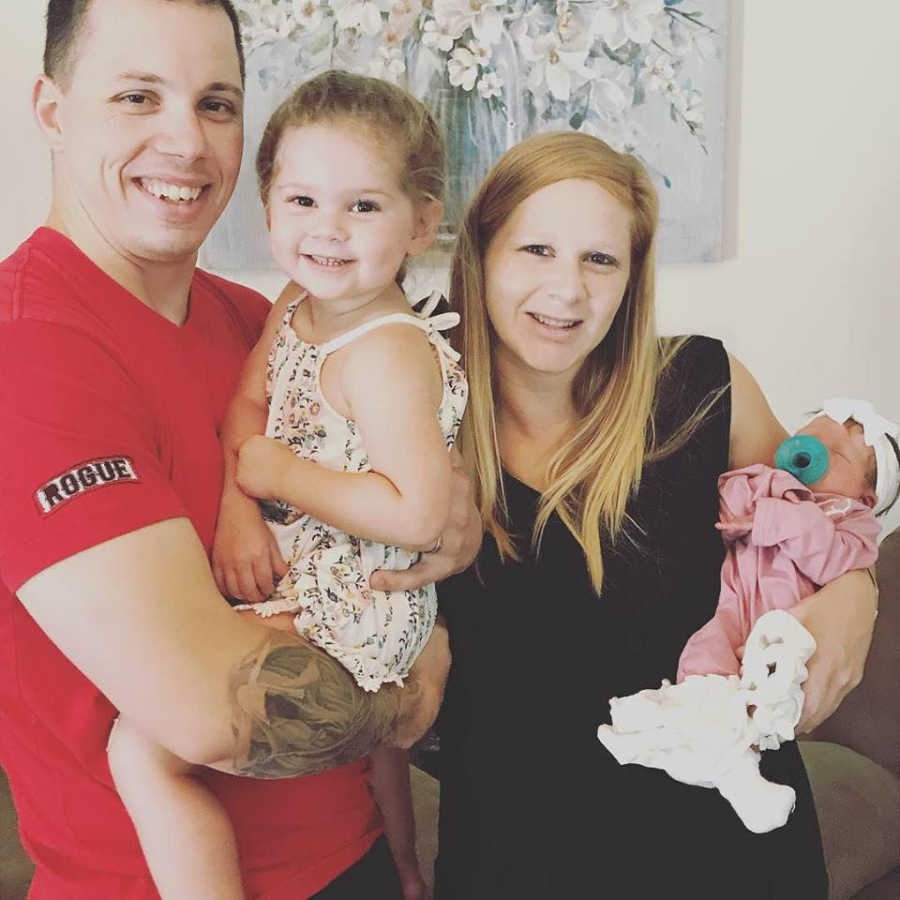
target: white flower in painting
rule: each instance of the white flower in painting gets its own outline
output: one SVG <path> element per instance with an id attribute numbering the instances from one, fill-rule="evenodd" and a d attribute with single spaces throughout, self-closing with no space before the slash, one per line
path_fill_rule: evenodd
<path id="1" fill-rule="evenodd" d="M 716 57 L 716 45 L 709 32 L 705 30 L 698 31 L 690 29 L 676 20 L 669 22 L 667 48 L 675 56 L 682 58 L 695 55 L 702 63 Z"/>
<path id="2" fill-rule="evenodd" d="M 383 46 L 395 48 L 401 50 L 404 41 L 408 34 L 411 27 L 411 23 L 389 17 L 387 24 L 383 33 L 382 42 Z"/>
<path id="3" fill-rule="evenodd" d="M 422 41 L 425 45 L 447 53 L 452 49 L 454 42 L 454 36 L 447 31 L 445 26 L 439 25 L 435 19 L 429 19 L 424 23 L 422 35 Z"/>
<path id="4" fill-rule="evenodd" d="M 322 8 L 316 0 L 293 0 L 292 6 L 294 20 L 301 28 L 307 31 L 312 31 L 318 28 L 322 23 L 324 12 Z"/>
<path id="5" fill-rule="evenodd" d="M 567 50 L 554 32 L 533 38 L 526 36 L 520 39 L 520 45 L 526 60 L 533 63 L 528 80 L 529 87 L 533 93 L 545 82 L 551 94 L 556 98 L 564 101 L 568 100 L 571 92 L 573 75 L 579 76 L 584 79 L 590 79 L 592 74 L 585 66 L 588 54 L 588 49 L 573 51 Z"/>
<path id="6" fill-rule="evenodd" d="M 473 40 L 468 45 L 469 50 L 477 61 L 480 67 L 484 68 L 490 63 L 491 55 L 491 51 L 490 47 Z"/>
<path id="7" fill-rule="evenodd" d="M 626 153 L 633 153 L 646 142 L 646 135 L 643 129 L 635 122 L 624 118 L 610 121 L 602 120 L 586 119 L 579 130 L 605 141 L 616 151 Z"/>
<path id="8" fill-rule="evenodd" d="M 288 15 L 284 6 L 277 6 L 269 0 L 264 0 L 255 11 L 256 15 L 252 19 L 252 26 L 249 30 L 248 41 L 250 47 L 288 37 L 294 28 L 294 22 Z"/>
<path id="9" fill-rule="evenodd" d="M 567 43 L 573 40 L 576 36 L 579 23 L 567 0 L 557 0 L 556 7 L 556 28 L 563 42 Z"/>
<path id="10" fill-rule="evenodd" d="M 545 11 L 541 5 L 536 3 L 526 5 L 519 15 L 506 22 L 505 29 L 517 44 L 524 35 L 546 29 L 548 21 Z"/>
<path id="11" fill-rule="evenodd" d="M 398 46 L 380 46 L 370 65 L 369 71 L 371 75 L 397 83 L 406 70 L 402 49 Z"/>
<path id="12" fill-rule="evenodd" d="M 647 139 L 647 135 L 641 125 L 636 122 L 629 120 L 623 120 L 620 124 L 614 138 L 616 142 L 614 145 L 619 152 L 632 153 L 644 144 Z"/>
<path id="13" fill-rule="evenodd" d="M 644 67 L 641 71 L 639 76 L 644 83 L 648 91 L 655 92 L 665 92 L 673 81 L 675 76 L 675 71 L 671 55 L 663 51 L 648 54 L 644 61 Z"/>
<path id="14" fill-rule="evenodd" d="M 454 86 L 460 86 L 466 91 L 472 91 L 479 71 L 478 61 L 467 48 L 457 47 L 453 52 L 447 64 L 450 84 Z"/>
<path id="15" fill-rule="evenodd" d="M 387 31 L 392 34 L 397 42 L 401 41 L 407 37 L 422 11 L 422 0 L 396 0 L 390 8 Z"/>
<path id="16" fill-rule="evenodd" d="M 676 109 L 690 126 L 697 128 L 702 127 L 704 119 L 704 112 L 702 100 L 702 96 L 699 91 L 687 90 L 673 95 L 672 102 Z"/>
<path id="17" fill-rule="evenodd" d="M 634 104 L 634 87 L 632 81 L 632 71 L 630 67 L 618 64 L 605 57 L 599 57 L 593 64 L 591 68 L 593 84 L 592 93 L 594 101 L 592 105 L 604 115 L 618 117 Z"/>
<path id="18" fill-rule="evenodd" d="M 353 28 L 367 35 L 377 34 L 382 28 L 382 12 L 388 12 L 393 4 L 392 0 L 330 0 L 331 5 L 335 12 L 337 24 L 341 29 Z"/>
<path id="19" fill-rule="evenodd" d="M 501 39 L 503 28 L 503 20 L 500 8 L 504 5 L 504 0 L 433 0 L 433 12 L 438 24 L 444 27 L 455 39 L 462 35 L 466 28 L 470 28 L 478 41 L 490 45 L 496 44 Z"/>
<path id="20" fill-rule="evenodd" d="M 593 19 L 595 35 L 601 37 L 611 50 L 617 50 L 629 40 L 638 45 L 645 46 L 651 42 L 654 30 L 665 15 L 663 0 L 599 0 Z"/>
<path id="21" fill-rule="evenodd" d="M 417 17 L 421 14 L 423 6 L 422 0 L 394 0 L 390 8 L 390 14 L 394 17 L 413 18 Z"/>
<path id="22" fill-rule="evenodd" d="M 478 92 L 482 98 L 486 100 L 492 97 L 497 97 L 501 95 L 502 91 L 503 83 L 498 74 L 493 71 L 483 73 L 477 84 Z"/>

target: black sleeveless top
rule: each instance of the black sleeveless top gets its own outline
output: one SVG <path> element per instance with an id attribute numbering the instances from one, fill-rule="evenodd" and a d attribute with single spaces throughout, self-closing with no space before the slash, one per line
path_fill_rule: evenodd
<path id="1" fill-rule="evenodd" d="M 449 625 L 453 662 L 439 723 L 440 829 L 437 868 L 438 900 L 601 897 L 825 898 L 827 886 L 819 832 L 806 775 L 795 743 L 762 755 L 765 776 L 794 786 L 798 803 L 786 827 L 764 835 L 752 835 L 717 791 L 678 783 L 659 771 L 633 765 L 619 766 L 595 736 L 598 724 L 609 722 L 608 701 L 673 678 L 686 639 L 710 618 L 717 604 L 723 547 L 714 525 L 718 515 L 717 476 L 728 468 L 730 393 L 726 389 L 686 445 L 667 458 L 645 468 L 626 534 L 604 547 L 604 587 L 599 598 L 591 586 L 581 547 L 556 517 L 548 523 L 538 559 L 528 551 L 522 562 L 501 564 L 492 538 L 486 537 L 476 567 L 440 585 L 440 605 Z M 671 434 L 714 391 L 729 383 L 728 357 L 719 341 L 692 337 L 663 376 L 656 422 L 659 435 Z M 512 528 L 527 552 L 538 501 L 538 493 L 507 474 L 504 481 Z"/>

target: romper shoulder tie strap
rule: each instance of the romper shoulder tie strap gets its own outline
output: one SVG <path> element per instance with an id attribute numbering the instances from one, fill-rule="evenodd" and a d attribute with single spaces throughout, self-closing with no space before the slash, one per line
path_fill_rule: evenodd
<path id="1" fill-rule="evenodd" d="M 433 292 L 420 313 L 392 313 L 368 321 L 336 337 L 320 346 L 320 352 L 323 359 L 327 355 L 342 348 L 363 335 L 381 326 L 391 324 L 407 324 L 415 326 L 430 336 L 435 336 L 439 332 L 456 326 L 460 320 L 459 314 L 455 312 L 447 312 L 433 316 L 429 315 L 441 298 L 439 292 Z M 457 362 L 460 358 L 458 353 L 451 348 L 442 335 L 438 344 L 445 353 Z"/>

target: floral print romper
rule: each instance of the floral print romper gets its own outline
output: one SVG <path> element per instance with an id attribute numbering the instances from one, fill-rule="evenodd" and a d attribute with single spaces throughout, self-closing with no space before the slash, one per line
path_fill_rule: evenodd
<path id="1" fill-rule="evenodd" d="M 294 622 L 297 632 L 330 654 L 345 666 L 364 690 L 375 691 L 384 683 L 401 683 L 434 628 L 437 605 L 434 583 L 415 590 L 384 592 L 370 589 L 367 579 L 375 569 L 406 569 L 418 559 L 417 553 L 348 535 L 281 501 L 262 503 L 264 516 L 290 569 L 267 600 L 248 607 L 264 617 L 286 611 L 297 612 Z M 321 345 L 301 340 L 290 323 L 302 296 L 288 307 L 269 355 L 266 376 L 266 394 L 269 410 L 266 435 L 286 443 L 297 456 L 337 470 L 366 473 L 371 467 L 355 423 L 340 415 L 324 398 L 319 373 L 328 355 L 374 329 L 386 324 L 407 323 L 424 331 L 440 362 L 444 394 L 437 414 L 448 448 L 455 440 L 466 403 L 467 384 L 456 353 L 439 331 L 455 326 L 460 319 L 455 312 L 428 317 L 440 297 L 434 294 L 421 314 L 394 313 L 371 320 Z"/>

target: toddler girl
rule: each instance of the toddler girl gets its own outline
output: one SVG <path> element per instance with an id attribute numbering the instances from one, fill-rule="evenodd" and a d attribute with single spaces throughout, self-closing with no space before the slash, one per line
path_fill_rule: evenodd
<path id="1" fill-rule="evenodd" d="M 407 258 L 430 246 L 442 214 L 444 154 L 435 123 L 423 105 L 397 87 L 379 80 L 332 71 L 304 83 L 274 112 L 261 141 L 256 166 L 275 260 L 301 291 L 285 291 L 270 314 L 262 337 L 248 359 L 225 423 L 226 480 L 213 555 L 216 578 L 224 592 L 263 602 L 244 604 L 275 627 L 292 628 L 342 662 L 363 689 L 375 691 L 384 683 L 401 683 L 430 635 L 436 616 L 435 587 L 380 593 L 367 585 L 372 570 L 409 568 L 418 555 L 401 547 L 435 547 L 449 511 L 451 470 L 449 455 L 465 406 L 467 386 L 456 356 L 439 332 L 457 323 L 457 314 L 413 315 L 400 286 Z M 110 757 L 116 784 L 135 822 L 151 872 L 163 898 L 243 898 L 234 835 L 224 810 L 199 784 L 188 765 L 148 743 L 121 720 L 111 736 Z M 373 754 L 372 784 L 407 900 L 425 895 L 415 856 L 406 753 L 381 748 Z M 195 822 L 194 841 L 172 846 L 170 823 Z M 239 560 L 238 547 L 246 540 L 266 549 L 250 569 Z M 263 500 L 264 522 L 250 496 Z"/>

